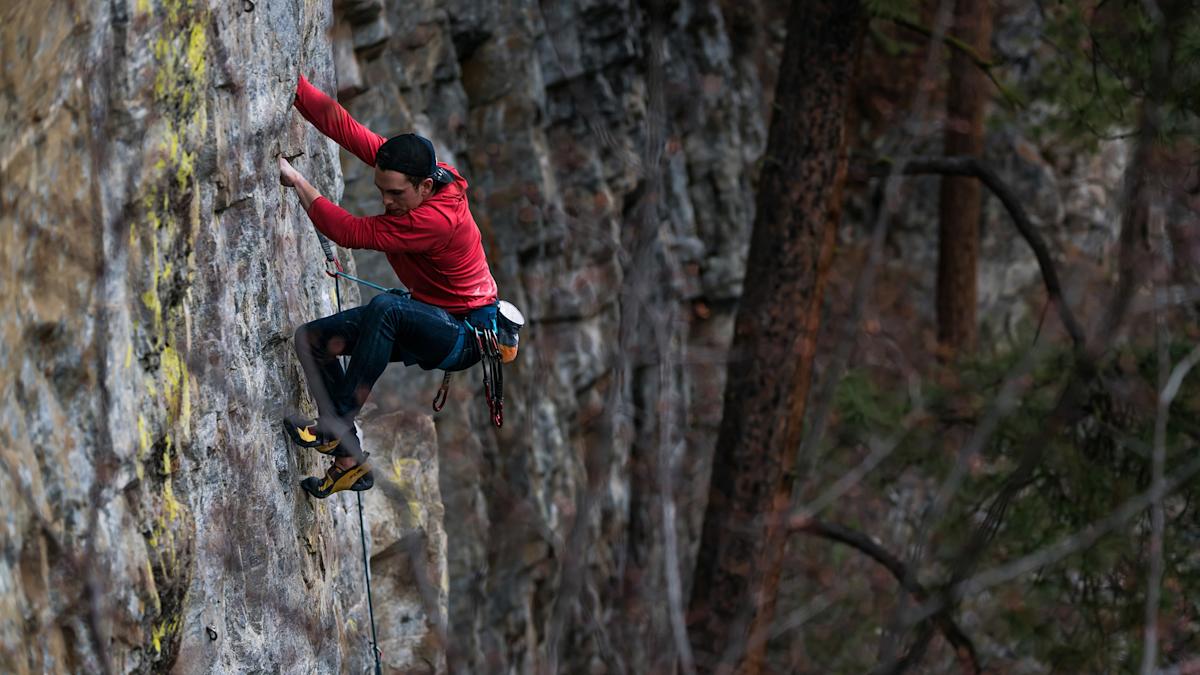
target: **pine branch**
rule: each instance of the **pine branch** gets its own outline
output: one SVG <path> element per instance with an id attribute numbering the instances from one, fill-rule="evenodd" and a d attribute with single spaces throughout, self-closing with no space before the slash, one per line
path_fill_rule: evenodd
<path id="1" fill-rule="evenodd" d="M 983 57 L 970 45 L 958 38 L 948 33 L 943 33 L 940 38 L 946 46 L 959 52 L 968 57 L 978 68 L 984 72 L 1011 107 L 1022 110 L 1026 105 L 1016 93 L 999 81 L 993 70 L 1000 64 Z M 901 17 L 889 17 L 894 24 L 931 39 L 935 35 L 931 29 L 907 18 Z"/>

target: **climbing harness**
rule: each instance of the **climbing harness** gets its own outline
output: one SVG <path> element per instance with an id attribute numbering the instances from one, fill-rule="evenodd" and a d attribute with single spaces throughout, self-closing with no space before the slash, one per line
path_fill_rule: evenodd
<path id="1" fill-rule="evenodd" d="M 521 312 L 510 302 L 501 300 L 497 304 L 489 326 L 475 327 L 469 319 L 463 319 L 476 341 L 483 369 L 484 391 L 492 423 L 498 428 L 503 427 L 503 389 L 502 364 L 512 362 L 516 358 L 519 340 L 518 333 L 525 321 Z M 318 231 L 321 245 L 326 257 L 326 274 L 335 279 L 335 290 L 339 279 L 344 278 L 382 292 L 397 292 L 397 289 L 390 289 L 345 272 L 335 255 L 328 239 Z M 443 380 L 432 402 L 433 412 L 441 412 L 447 400 L 451 376 L 451 371 L 445 371 Z M 338 297 L 338 311 L 341 312 L 340 291 Z"/>
<path id="2" fill-rule="evenodd" d="M 382 675 L 381 660 L 382 653 L 378 646 L 375 617 L 374 617 L 370 567 L 365 536 L 365 524 L 361 491 L 355 491 L 358 509 L 360 528 L 360 536 L 366 589 L 371 630 L 371 645 L 374 661 L 376 675 Z M 317 230 L 317 234 L 326 258 L 326 273 L 335 279 L 335 296 L 338 313 L 342 311 L 341 305 L 339 276 L 385 291 L 389 290 L 345 273 L 334 254 L 329 240 Z"/>
<path id="3" fill-rule="evenodd" d="M 518 331 L 524 323 L 524 318 L 520 311 L 511 303 L 501 300 L 495 306 L 482 308 L 468 315 L 463 321 L 475 339 L 483 372 L 484 392 L 492 423 L 498 428 L 503 427 L 503 385 L 502 364 L 512 362 L 516 357 L 519 342 Z M 451 373 L 447 371 L 431 405 L 436 413 L 443 408 L 447 399 Z M 482 320 L 476 314 L 484 315 Z"/>

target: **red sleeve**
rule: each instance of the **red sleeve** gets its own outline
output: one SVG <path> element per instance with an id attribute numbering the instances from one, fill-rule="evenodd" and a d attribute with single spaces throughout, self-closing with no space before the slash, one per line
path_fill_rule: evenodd
<path id="1" fill-rule="evenodd" d="M 369 165 L 374 167 L 376 152 L 386 139 L 368 129 L 353 118 L 343 107 L 300 76 L 297 87 L 294 105 L 304 118 L 314 125 L 320 132 L 331 139 Z"/>
<path id="2" fill-rule="evenodd" d="M 419 207 L 402 216 L 383 215 L 363 217 L 354 216 L 324 197 L 319 197 L 311 204 L 308 214 L 317 229 L 341 247 L 353 249 L 366 249 L 388 252 L 422 253 L 432 250 L 444 243 L 450 235 L 451 227 L 449 219 L 438 210 L 430 207 Z"/>

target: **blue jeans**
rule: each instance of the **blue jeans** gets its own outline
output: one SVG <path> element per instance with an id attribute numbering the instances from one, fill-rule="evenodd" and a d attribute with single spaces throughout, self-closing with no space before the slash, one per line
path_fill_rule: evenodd
<path id="1" fill-rule="evenodd" d="M 401 361 L 407 366 L 415 364 L 425 369 L 462 370 L 474 365 L 480 357 L 474 335 L 463 321 L 440 308 L 414 300 L 410 296 L 391 292 L 378 294 L 366 305 L 353 308 L 300 326 L 295 333 L 295 348 L 322 420 L 338 420 L 352 428 L 353 420 L 365 402 L 372 388 L 389 363 Z M 337 357 L 350 354 L 349 366 L 344 370 Z"/>

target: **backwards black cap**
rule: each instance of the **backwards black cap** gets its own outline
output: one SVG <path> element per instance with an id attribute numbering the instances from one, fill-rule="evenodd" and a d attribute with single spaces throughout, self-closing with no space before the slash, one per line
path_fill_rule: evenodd
<path id="1" fill-rule="evenodd" d="M 416 134 L 409 133 L 396 136 L 388 140 L 377 150 L 376 165 L 380 169 L 399 172 L 420 178 L 432 178 L 436 183 L 447 184 L 454 181 L 453 175 L 437 165 L 433 144 L 426 138 Z"/>

